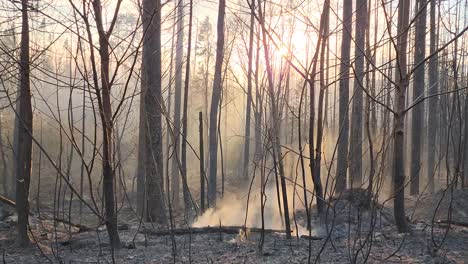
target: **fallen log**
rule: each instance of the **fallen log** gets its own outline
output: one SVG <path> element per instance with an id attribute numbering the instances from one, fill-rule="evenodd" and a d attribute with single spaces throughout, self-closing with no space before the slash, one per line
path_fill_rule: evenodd
<path id="1" fill-rule="evenodd" d="M 307 235 L 303 235 L 299 237 L 303 239 L 314 240 L 322 240 L 323 238 L 324 237 L 312 236 Z"/>
<path id="2" fill-rule="evenodd" d="M 452 225 L 456 226 L 467 227 L 468 229 L 468 223 L 466 222 L 455 221 L 451 220 L 452 221 L 446 220 L 438 220 L 437 222 L 438 224 L 447 225 Z"/>
<path id="3" fill-rule="evenodd" d="M 258 233 L 262 232 L 262 228 L 247 228 L 240 226 L 222 226 L 220 227 L 202 227 L 182 228 L 178 228 L 171 230 L 159 230 L 143 229 L 139 231 L 141 233 L 154 236 L 165 236 L 173 234 L 176 235 L 203 234 L 217 233 L 234 234 L 238 234 L 242 231 L 247 233 L 252 232 Z M 284 234 L 287 231 L 282 230 L 264 229 L 263 231 L 266 233 L 280 233 Z"/>

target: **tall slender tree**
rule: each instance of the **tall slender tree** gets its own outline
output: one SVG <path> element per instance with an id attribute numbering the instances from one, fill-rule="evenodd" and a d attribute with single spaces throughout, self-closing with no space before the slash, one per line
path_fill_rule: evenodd
<path id="1" fill-rule="evenodd" d="M 259 22 L 261 26 L 262 40 L 266 70 L 268 82 L 268 86 L 267 90 L 269 95 L 270 105 L 271 124 L 270 135 L 272 147 L 273 165 L 278 173 L 279 179 L 281 183 L 281 189 L 282 203 L 284 211 L 284 221 L 286 232 L 286 237 L 291 239 L 291 231 L 289 215 L 288 198 L 286 187 L 286 181 L 285 177 L 283 157 L 281 149 L 280 132 L 280 124 L 278 106 L 278 102 L 276 98 L 276 92 L 274 88 L 273 71 L 271 65 L 270 54 L 268 42 L 267 31 L 265 23 L 265 19 L 260 0 L 258 2 L 258 10 Z"/>
<path id="2" fill-rule="evenodd" d="M 365 40 L 367 25 L 367 0 L 356 0 L 356 16 L 355 39 L 355 61 L 354 70 L 355 74 L 354 89 L 352 101 L 352 115 L 351 120 L 350 143 L 349 155 L 350 167 L 350 178 L 352 187 L 361 187 L 362 183 L 362 144 L 363 138 L 362 134 L 363 120 L 363 100 L 364 70 L 365 48 Z"/>
<path id="3" fill-rule="evenodd" d="M 217 167 L 218 145 L 218 115 L 219 105 L 222 89 L 222 70 L 224 54 L 224 45 L 225 39 L 224 32 L 225 18 L 226 0 L 220 0 L 218 9 L 217 32 L 217 42 L 214 77 L 210 111 L 209 130 L 209 168 L 208 191 L 208 201 L 210 206 L 212 207 L 216 206 L 217 188 Z"/>
<path id="4" fill-rule="evenodd" d="M 243 156 L 242 173 L 241 178 L 246 179 L 248 178 L 249 170 L 250 144 L 251 139 L 250 136 L 251 120 L 252 98 L 252 92 L 253 60 L 253 47 L 255 19 L 255 1 L 251 1 L 250 5 L 250 16 L 249 35 L 248 58 L 247 81 L 247 97 L 246 108 L 245 131 L 244 145 Z"/>
<path id="5" fill-rule="evenodd" d="M 405 104 L 405 97 L 408 84 L 407 62 L 408 31 L 410 7 L 410 1 L 404 0 L 399 0 L 398 13 L 397 40 L 397 52 L 398 64 L 396 76 L 395 102 L 394 125 L 393 158 L 393 180 L 394 184 L 393 188 L 394 196 L 394 214 L 398 232 L 403 233 L 408 231 L 408 226 L 405 213 L 405 195 L 404 191 L 405 185 L 404 148 L 404 136 Z"/>
<path id="6" fill-rule="evenodd" d="M 435 184 L 434 180 L 435 174 L 435 161 L 437 148 L 437 144 L 433 141 L 437 138 L 439 127 L 438 117 L 439 113 L 439 100 L 438 96 L 433 96 L 428 99 L 428 115 L 429 113 L 427 131 L 428 129 L 427 138 L 427 173 L 429 192 L 435 192 Z M 429 61 L 429 83 L 427 92 L 428 96 L 439 94 L 439 77 L 438 66 L 439 62 L 437 53 L 435 53 L 438 45 L 438 38 L 436 20 L 436 6 L 437 0 L 430 0 L 430 54 L 434 54 Z M 465 166 L 468 164 L 466 161 Z"/>
<path id="7" fill-rule="evenodd" d="M 338 143 L 337 166 L 336 191 L 341 192 L 346 189 L 347 181 L 348 156 L 349 114 L 349 79 L 350 57 L 351 44 L 352 26 L 352 0 L 343 0 L 343 24 L 341 47 L 341 53 L 339 89 L 339 136 Z"/>
<path id="8" fill-rule="evenodd" d="M 104 28 L 104 24 L 102 10 L 102 4 L 100 0 L 96 0 L 92 2 L 99 39 L 100 78 L 101 80 L 100 90 L 98 83 L 98 75 L 96 70 L 93 77 L 96 88 L 100 115 L 102 126 L 102 151 L 103 179 L 103 189 L 105 208 L 105 221 L 107 230 L 112 248 L 119 248 L 121 245 L 119 235 L 117 229 L 117 216 L 115 202 L 115 171 L 113 167 L 113 159 L 114 155 L 112 139 L 113 139 L 113 123 L 111 99 L 111 93 L 110 66 L 109 36 L 111 35 L 115 21 L 115 19 L 107 31 Z M 116 15 L 118 12 L 121 1 L 117 1 Z M 88 34 L 91 35 L 91 31 L 88 27 Z M 95 48 L 91 45 L 91 49 Z M 94 58 L 93 64 L 96 61 Z"/>
<path id="9" fill-rule="evenodd" d="M 174 136 L 173 149 L 171 153 L 172 157 L 171 176 L 171 193 L 172 205 L 177 208 L 180 202 L 180 183 L 179 179 L 180 163 L 180 140 L 182 131 L 181 128 L 181 107 L 182 89 L 183 57 L 184 53 L 183 49 L 184 33 L 184 0 L 177 0 L 177 20 L 176 29 L 177 33 L 175 59 L 175 81 L 174 104 L 174 113 L 173 118 L 174 130 Z"/>
<path id="10" fill-rule="evenodd" d="M 4 148 L 3 135 L 3 116 L 0 112 L 0 156 L 2 163 L 2 180 L 3 194 L 7 196 L 8 198 L 9 194 L 9 190 L 10 188 L 9 179 L 10 175 L 9 174 L 7 158 L 6 153 Z"/>
<path id="11" fill-rule="evenodd" d="M 323 10 L 321 15 L 319 33 L 318 44 L 319 48 L 316 52 L 313 59 L 313 65 L 311 74 L 313 78 L 309 81 L 310 89 L 310 112 L 309 135 L 309 150 L 311 157 L 311 161 L 310 163 L 312 179 L 316 198 L 317 207 L 317 211 L 322 217 L 325 207 L 323 186 L 321 180 L 321 160 L 322 150 L 323 134 L 324 130 L 323 125 L 323 110 L 324 93 L 327 88 L 325 84 L 325 50 L 327 46 L 329 26 L 329 19 L 330 1 L 326 0 L 324 3 Z M 319 71 L 319 79 L 320 85 L 317 112 L 317 118 L 315 118 L 315 80 L 317 73 L 317 66 L 320 62 Z M 315 119 L 317 119 L 317 130 L 316 143 L 314 144 Z"/>
<path id="12" fill-rule="evenodd" d="M 29 18 L 28 14 L 29 0 L 22 0 L 21 3 L 22 24 L 21 37 L 20 58 L 19 62 L 20 82 L 19 104 L 16 110 L 18 122 L 15 122 L 17 134 L 15 134 L 18 144 L 15 149 L 16 165 L 15 171 L 16 177 L 16 209 L 18 218 L 16 243 L 23 247 L 29 244 L 28 230 L 29 220 L 29 203 L 28 199 L 31 174 L 32 146 L 33 121 L 31 100 L 30 79 L 30 60 Z"/>
<path id="13" fill-rule="evenodd" d="M 422 140 L 424 116 L 424 103 L 422 102 L 414 106 L 412 113 L 411 142 L 412 149 L 411 147 L 410 186 L 410 194 L 415 195 L 419 194 L 419 187 L 421 164 L 421 156 Z M 426 45 L 425 41 L 426 29 L 426 12 L 427 0 L 417 0 L 416 4 L 417 6 L 417 12 L 415 32 L 415 45 L 414 62 L 416 66 L 425 59 L 425 49 Z M 417 101 L 424 96 L 425 78 L 425 68 L 423 64 L 414 70 L 413 93 L 413 101 Z"/>
<path id="14" fill-rule="evenodd" d="M 189 92 L 190 70 L 190 64 L 192 48 L 192 36 L 193 14 L 193 0 L 189 0 L 189 19 L 187 55 L 186 63 L 185 78 L 184 88 L 183 111 L 182 123 L 183 129 L 182 134 L 184 138 L 181 143 L 182 144 L 181 155 L 181 167 L 183 186 L 183 191 L 184 207 L 187 214 L 191 208 L 192 203 L 187 178 L 187 147 L 188 125 L 188 100 Z"/>
<path id="15" fill-rule="evenodd" d="M 146 220 L 162 224 L 166 224 L 167 219 L 166 215 L 163 182 L 162 131 L 161 116 L 162 109 L 161 80 L 161 4 L 160 0 L 144 0 L 142 7 L 143 24 L 144 32 L 142 62 L 142 81 L 141 85 L 143 98 L 145 105 L 144 109 L 145 113 L 145 120 L 144 126 L 139 128 L 145 130 L 145 156 L 146 168 L 145 172 L 146 178 Z"/>

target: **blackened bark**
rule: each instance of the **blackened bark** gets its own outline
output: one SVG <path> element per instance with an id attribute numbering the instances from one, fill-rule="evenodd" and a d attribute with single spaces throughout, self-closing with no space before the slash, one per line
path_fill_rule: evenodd
<path id="1" fill-rule="evenodd" d="M 408 227 L 405 212 L 405 203 L 404 205 L 405 195 L 404 191 L 405 185 L 404 150 L 404 135 L 405 105 L 405 95 L 408 84 L 407 69 L 407 50 L 410 1 L 403 0 L 399 0 L 398 16 L 397 49 L 398 66 L 397 69 L 397 86 L 395 92 L 395 101 L 396 107 L 394 117 L 394 144 L 393 155 L 394 207 L 394 214 L 398 232 L 403 233 L 408 231 Z"/>
<path id="2" fill-rule="evenodd" d="M 419 187 L 421 164 L 422 133 L 424 117 L 424 101 L 414 106 L 412 112 L 411 145 L 411 157 L 410 178 L 411 182 L 410 187 L 410 194 L 415 195 L 419 194 Z M 415 33 L 415 46 L 414 61 L 415 66 L 425 59 L 425 50 L 426 42 L 425 44 L 426 18 L 426 0 L 417 0 L 417 13 Z M 420 66 L 414 71 L 413 92 L 413 102 L 417 101 L 424 95 L 425 79 L 425 66 Z"/>
<path id="3" fill-rule="evenodd" d="M 177 20 L 176 29 L 177 33 L 175 59 L 175 81 L 174 104 L 174 112 L 173 119 L 174 129 L 173 127 L 174 137 L 173 149 L 171 153 L 172 157 L 171 176 L 171 193 L 172 205 L 177 209 L 180 205 L 180 184 L 179 177 L 180 165 L 179 160 L 180 156 L 181 132 L 182 134 L 181 125 L 181 107 L 182 85 L 183 52 L 184 30 L 184 19 L 183 15 L 184 7 L 184 0 L 178 0 L 177 9 Z"/>
<path id="4" fill-rule="evenodd" d="M 9 197 L 10 193 L 9 191 L 11 187 L 9 182 L 10 178 L 9 180 L 10 175 L 8 169 L 8 164 L 6 154 L 3 146 L 2 117 L 3 117 L 1 113 L 0 114 L 0 154 L 2 162 L 2 179 L 3 183 L 2 184 L 3 188 L 3 192 L 5 196 Z"/>
<path id="5" fill-rule="evenodd" d="M 93 4 L 97 29 L 98 29 L 99 41 L 99 52 L 101 64 L 101 85 L 100 114 L 102 126 L 103 140 L 102 152 L 103 178 L 103 189 L 105 208 L 105 222 L 110 242 L 112 248 L 120 248 L 120 240 L 117 229 L 117 214 L 116 214 L 114 182 L 115 175 L 112 163 L 113 155 L 113 146 L 112 142 L 113 130 L 113 125 L 110 92 L 111 86 L 109 76 L 109 66 L 110 62 L 109 53 L 109 46 L 107 34 L 104 30 L 103 24 L 101 0 L 95 0 Z"/>
<path id="6" fill-rule="evenodd" d="M 217 189 L 217 173 L 218 139 L 218 115 L 219 105 L 222 89 L 222 69 L 224 54 L 224 44 L 225 40 L 224 31 L 224 25 L 226 4 L 226 0 L 220 0 L 219 2 L 217 28 L 217 44 L 215 66 L 215 71 L 214 75 L 212 96 L 210 112 L 209 129 L 209 168 L 208 191 L 208 198 L 209 206 L 214 207 L 216 206 Z"/>
<path id="7" fill-rule="evenodd" d="M 184 89 L 183 112 L 182 124 L 183 128 L 182 134 L 183 136 L 181 154 L 181 167 L 183 186 L 183 191 L 184 207 L 187 214 L 192 207 L 192 202 L 188 184 L 187 179 L 187 145 L 188 125 L 187 121 L 188 117 L 188 100 L 189 92 L 190 70 L 190 64 L 191 54 L 192 40 L 193 6 L 193 0 L 190 0 L 189 9 L 189 19 L 188 38 L 187 57 L 186 61 L 185 80 Z"/>
<path id="8" fill-rule="evenodd" d="M 144 92 L 145 113 L 146 117 L 144 127 L 146 131 L 145 153 L 146 169 L 146 193 L 147 197 L 146 206 L 147 210 L 146 217 L 146 221 L 156 222 L 160 224 L 167 224 L 167 219 L 166 214 L 163 183 L 163 161 L 161 111 L 162 107 L 161 82 L 161 5 L 160 1 L 145 0 L 143 3 L 143 24 L 145 32 L 143 45 L 142 64 L 142 70 L 144 73 L 144 78 L 142 81 L 142 89 Z"/>
<path id="9" fill-rule="evenodd" d="M 436 139 L 439 133 L 439 100 L 438 96 L 436 96 L 428 99 L 428 110 L 429 116 L 428 121 L 427 154 L 428 152 L 427 161 L 427 175 L 429 192 L 433 193 L 435 190 L 435 182 L 434 184 L 436 155 L 437 149 Z M 440 93 L 439 92 L 439 79 L 438 66 L 439 62 L 438 58 L 438 54 L 434 54 L 429 61 L 429 77 L 428 96 Z M 437 0 L 430 0 L 430 54 L 433 54 L 436 50 L 438 46 L 438 37 L 436 25 L 436 4 Z M 468 173 L 468 167 L 466 167 L 465 173 Z M 465 161 L 465 166 L 468 166 L 468 162 Z"/>
<path id="10" fill-rule="evenodd" d="M 251 119 L 252 97 L 252 77 L 253 73 L 252 69 L 253 63 L 253 50 L 254 28 L 254 19 L 255 1 L 252 1 L 250 9 L 251 9 L 250 19 L 249 36 L 248 59 L 247 85 L 247 96 L 246 109 L 245 132 L 244 144 L 243 157 L 242 172 L 241 179 L 248 179 L 249 173 L 249 167 L 250 145 L 250 135 Z"/>
<path id="11" fill-rule="evenodd" d="M 22 247 L 29 245 L 28 229 L 29 213 L 29 200 L 28 202 L 31 170 L 33 121 L 31 100 L 30 81 L 29 43 L 28 0 L 21 0 L 22 25 L 20 55 L 19 67 L 20 73 L 20 83 L 19 106 L 17 109 L 17 134 L 15 134 L 18 144 L 15 150 L 16 160 L 16 209 L 18 217 L 16 244 Z"/>
<path id="12" fill-rule="evenodd" d="M 339 137 L 338 144 L 337 167 L 336 192 L 341 192 L 345 190 L 347 186 L 348 151 L 349 119 L 349 78 L 350 56 L 350 52 L 352 29 L 352 0 L 344 0 L 343 11 L 343 26 L 341 48 L 340 76 L 339 85 Z"/>
<path id="13" fill-rule="evenodd" d="M 351 186 L 354 188 L 362 187 L 362 146 L 363 108 L 363 93 L 364 77 L 365 42 L 365 38 L 367 26 L 367 0 L 356 0 L 356 16 L 355 39 L 355 70 L 354 93 L 352 101 L 352 110 L 349 153 Z"/>
<path id="14" fill-rule="evenodd" d="M 317 212 L 320 216 L 324 211 L 325 207 L 323 186 L 321 180 L 321 158 L 322 152 L 323 130 L 324 129 L 323 122 L 323 110 L 324 93 L 327 88 L 325 84 L 325 78 L 324 74 L 325 68 L 325 50 L 327 45 L 329 26 L 329 19 L 330 1 L 326 0 L 324 5 L 320 23 L 320 35 L 318 43 L 320 44 L 320 77 L 319 79 L 320 85 L 318 103 L 317 126 L 317 134 L 315 150 L 313 148 L 313 144 L 309 144 L 310 148 L 311 157 L 313 157 L 311 164 L 311 170 L 316 199 L 317 208 Z M 310 129 L 313 130 L 314 115 L 314 105 L 312 102 L 315 101 L 313 94 L 315 87 L 311 85 L 311 108 Z M 314 142 L 313 133 L 310 133 L 309 142 Z M 312 73 L 315 77 L 315 65 Z M 311 83 L 315 83 L 313 79 Z"/>
<path id="15" fill-rule="evenodd" d="M 203 141 L 204 137 L 203 128 L 203 119 L 202 112 L 199 112 L 199 150 L 200 159 L 199 163 L 200 175 L 200 209 L 202 214 L 205 210 L 205 187 L 206 175 L 204 165 L 204 145 Z"/>

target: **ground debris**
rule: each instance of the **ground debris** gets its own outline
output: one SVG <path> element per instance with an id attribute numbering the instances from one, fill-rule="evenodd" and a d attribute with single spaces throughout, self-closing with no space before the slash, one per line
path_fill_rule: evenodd
<path id="1" fill-rule="evenodd" d="M 3 228 L 0 224 L 0 245 L 5 255 L 5 263 L 48 263 L 50 259 L 54 263 L 112 263 L 112 255 L 117 263 L 205 263 L 270 263 L 274 264 L 293 263 L 307 263 L 310 257 L 311 262 L 326 263 L 348 263 L 352 262 L 385 263 L 468 263 L 468 252 L 465 247 L 468 240 L 467 227 L 454 224 L 458 221 L 464 224 L 460 208 L 449 230 L 443 220 L 437 223 L 438 219 L 446 220 L 448 218 L 436 218 L 434 226 L 427 218 L 411 222 L 412 232 L 407 234 L 398 234 L 393 224 L 382 224 L 378 220 L 372 224 L 366 223 L 373 216 L 379 218 L 379 214 L 371 214 L 372 210 L 362 208 L 358 210 L 359 203 L 349 202 L 347 206 L 361 213 L 358 222 L 343 221 L 350 216 L 348 207 L 345 215 L 336 215 L 334 224 L 326 228 L 325 236 L 301 236 L 287 240 L 283 230 L 266 230 L 262 245 L 260 229 L 231 226 L 191 228 L 178 227 L 173 230 L 174 240 L 170 237 L 171 231 L 167 230 L 151 229 L 149 225 L 142 225 L 137 221 L 126 220 L 120 224 L 119 232 L 123 245 L 122 249 L 112 252 L 107 241 L 107 234 L 103 228 L 83 232 L 78 228 L 47 219 L 41 219 L 36 216 L 31 216 L 31 235 L 36 244 L 26 249 L 19 249 L 14 246 L 14 223 L 10 219 L 15 215 L 9 215 L 0 222 L 8 227 Z M 426 197 L 420 200 L 420 207 L 430 206 L 424 203 L 433 203 L 436 198 Z M 391 208 L 381 207 L 377 210 L 391 213 Z M 407 204 L 411 205 L 415 202 L 410 198 Z M 301 216 L 299 210 L 296 215 Z"/>

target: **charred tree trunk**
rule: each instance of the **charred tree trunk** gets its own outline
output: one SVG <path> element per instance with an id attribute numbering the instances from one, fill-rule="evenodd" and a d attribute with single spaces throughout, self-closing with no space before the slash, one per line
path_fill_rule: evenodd
<path id="1" fill-rule="evenodd" d="M 105 222 L 109 236 L 110 244 L 112 248 L 120 248 L 120 240 L 117 229 L 117 217 L 114 192 L 115 194 L 114 185 L 115 175 L 112 162 L 113 156 L 113 146 L 112 142 L 113 134 L 113 125 L 111 103 L 111 96 L 110 92 L 111 86 L 109 77 L 110 55 L 108 39 L 108 33 L 104 31 L 101 0 L 95 0 L 93 4 L 97 29 L 98 30 L 99 40 L 100 72 L 101 76 L 101 91 L 98 95 L 100 98 L 100 114 L 103 132 L 102 147 L 103 183 L 102 183 L 105 207 Z"/>
<path id="2" fill-rule="evenodd" d="M 434 179 L 435 175 L 435 167 L 437 147 L 435 140 L 438 137 L 439 123 L 438 117 L 439 113 L 439 100 L 438 96 L 436 96 L 428 99 L 428 110 L 429 116 L 428 120 L 427 151 L 427 175 L 429 192 L 433 193 L 435 190 L 435 183 Z M 440 93 L 439 92 L 438 54 L 434 54 L 429 61 L 429 79 L 428 96 Z M 433 54 L 436 50 L 438 46 L 438 37 L 436 25 L 436 4 L 437 0 L 430 0 L 430 54 Z M 465 160 L 465 166 L 468 164 Z M 464 171 L 467 172 L 468 168 Z"/>
<path id="3" fill-rule="evenodd" d="M 10 175 L 8 169 L 8 164 L 6 155 L 3 143 L 3 131 L 2 120 L 3 116 L 0 112 L 0 154 L 2 162 L 2 178 L 3 184 L 2 182 L 3 190 L 3 194 L 7 197 L 9 197 L 10 193 L 9 191 L 11 187 L 10 186 L 9 179 Z"/>
<path id="4" fill-rule="evenodd" d="M 29 245 L 28 229 L 29 215 L 29 189 L 31 173 L 33 120 L 31 100 L 30 81 L 29 41 L 28 0 L 21 0 L 22 26 L 21 41 L 19 67 L 20 75 L 20 83 L 19 108 L 16 109 L 18 122 L 16 122 L 17 127 L 15 136 L 18 142 L 17 149 L 15 149 L 16 161 L 16 209 L 18 218 L 16 243 L 22 247 Z"/>
<path id="5" fill-rule="evenodd" d="M 189 19 L 188 38 L 187 57 L 186 61 L 185 78 L 184 89 L 183 112 L 182 124 L 183 128 L 182 134 L 183 136 L 181 154 L 182 155 L 181 160 L 181 170 L 183 185 L 183 192 L 184 206 L 187 214 L 192 207 L 192 206 L 189 188 L 187 180 L 187 145 L 188 125 L 187 121 L 188 117 L 188 100 L 189 92 L 190 70 L 190 66 L 192 38 L 192 30 L 193 8 L 193 0 L 190 0 L 189 7 Z"/>
<path id="6" fill-rule="evenodd" d="M 339 133 L 337 163 L 337 168 L 336 191 L 341 192 L 345 190 L 347 186 L 348 151 L 349 121 L 349 109 L 348 105 L 349 101 L 349 79 L 350 57 L 350 53 L 352 29 L 352 0 L 344 0 L 343 13 L 343 26 L 341 48 L 340 76 L 339 85 L 339 125 L 338 129 Z"/>
<path id="7" fill-rule="evenodd" d="M 367 0 L 356 0 L 356 13 L 355 42 L 355 68 L 354 95 L 352 101 L 352 115 L 351 120 L 350 143 L 349 155 L 350 167 L 350 180 L 352 188 L 359 188 L 362 184 L 362 148 L 363 138 L 362 134 L 363 120 L 363 100 L 364 70 L 365 48 L 365 39 L 367 24 Z"/>
<path id="8" fill-rule="evenodd" d="M 146 172 L 146 193 L 147 197 L 146 206 L 147 210 L 146 217 L 147 221 L 156 222 L 162 224 L 166 224 L 167 220 L 165 206 L 163 182 L 162 132 L 161 115 L 162 103 L 161 84 L 161 1 L 143 0 L 143 25 L 145 30 L 142 59 L 142 70 L 143 74 L 142 85 L 145 107 L 145 124 L 141 129 L 146 129 L 145 150 Z"/>
<path id="9" fill-rule="evenodd" d="M 246 111 L 245 130 L 245 134 L 243 156 L 242 172 L 241 179 L 248 179 L 249 173 L 249 167 L 250 145 L 251 112 L 252 104 L 252 77 L 253 73 L 252 69 L 253 65 L 253 51 L 254 29 L 254 19 L 255 1 L 252 1 L 250 9 L 251 9 L 250 20 L 249 36 L 248 59 L 247 85 L 247 94 Z"/>
<path id="10" fill-rule="evenodd" d="M 145 96 L 145 90 L 142 89 L 144 88 L 142 85 L 140 96 L 139 114 L 138 149 L 137 174 L 137 183 L 136 204 L 137 212 L 138 216 L 143 218 L 146 213 L 146 162 L 145 158 L 146 154 L 145 152 L 146 140 L 146 125 Z M 146 78 L 145 77 L 145 72 L 142 72 L 142 79 Z"/>
<path id="11" fill-rule="evenodd" d="M 165 179 L 164 179 L 166 194 L 168 198 L 168 203 L 167 203 L 169 211 L 169 216 L 171 219 L 171 214 L 172 206 L 170 203 L 171 199 L 170 176 L 170 162 L 171 152 L 170 154 L 171 149 L 174 145 L 174 133 L 172 129 L 170 129 L 170 124 L 171 123 L 167 122 L 166 127 L 166 148 L 165 171 Z M 171 46 L 169 64 L 169 80 L 167 90 L 167 114 L 170 115 L 172 107 L 172 84 L 174 68 L 173 63 L 174 59 L 175 47 L 174 47 L 176 32 L 176 27 L 173 27 L 171 37 Z M 177 16 L 173 15 L 173 25 L 177 24 Z M 177 4 L 176 0 L 175 2 L 176 6 Z"/>
<path id="12" fill-rule="evenodd" d="M 226 3 L 226 0 L 220 0 L 219 2 L 217 28 L 217 44 L 215 66 L 210 114 L 209 131 L 209 168 L 208 191 L 208 202 L 211 207 L 216 207 L 217 187 L 217 167 L 218 145 L 218 115 L 219 105 L 222 89 L 222 70 L 224 54 L 224 27 Z"/>
<path id="13" fill-rule="evenodd" d="M 465 94 L 464 111 L 464 124 L 463 145 L 463 169 L 462 167 L 463 172 L 462 176 L 461 183 L 462 188 L 465 188 L 467 184 L 468 180 L 468 94 Z"/>
<path id="14" fill-rule="evenodd" d="M 260 39 L 257 33 L 256 39 L 257 37 L 256 46 L 256 52 L 254 77 L 255 87 L 255 99 L 254 122 L 254 132 L 255 130 L 254 139 L 255 145 L 254 156 L 254 160 L 255 166 L 258 166 L 262 158 L 262 127 L 263 105 L 263 94 L 260 89 L 259 78 L 259 69 L 260 47 Z"/>
<path id="15" fill-rule="evenodd" d="M 205 181 L 206 175 L 204 165 L 204 145 L 203 141 L 204 137 L 203 128 L 203 119 L 202 112 L 199 112 L 199 143 L 200 159 L 199 163 L 200 169 L 200 208 L 201 212 L 199 213 L 204 213 L 205 209 L 206 209 L 205 204 Z"/>
<path id="16" fill-rule="evenodd" d="M 82 122 L 81 135 L 82 133 L 81 140 L 81 154 L 83 158 L 86 152 L 85 148 L 86 130 L 86 116 L 85 118 L 86 112 L 86 81 L 83 87 L 82 109 Z M 81 161 L 80 172 L 80 180 L 79 193 L 80 197 L 83 197 L 84 187 L 84 176 L 85 164 L 83 160 Z M 79 209 L 79 223 L 81 223 L 82 218 L 83 206 L 83 202 L 84 201 L 80 200 Z"/>
<path id="17" fill-rule="evenodd" d="M 394 115 L 394 144 L 393 155 L 394 207 L 394 214 L 398 232 L 403 233 L 409 231 L 405 213 L 405 195 L 404 191 L 405 185 L 404 148 L 404 131 L 405 109 L 405 95 L 408 84 L 407 67 L 407 50 L 410 1 L 403 0 L 399 0 L 398 15 L 397 50 L 398 65 L 397 80 L 396 79 L 397 86 L 395 92 L 395 101 L 396 107 Z"/>
<path id="18" fill-rule="evenodd" d="M 324 5 L 320 23 L 320 35 L 318 43 L 320 44 L 320 68 L 319 79 L 320 85 L 318 103 L 317 128 L 317 134 L 315 150 L 313 148 L 313 144 L 310 144 L 310 151 L 312 159 L 311 166 L 312 180 L 313 180 L 317 206 L 317 213 L 322 216 L 325 208 L 324 193 L 321 178 L 321 160 L 322 150 L 323 132 L 324 128 L 323 123 L 323 109 L 324 93 L 327 88 L 325 82 L 325 78 L 324 74 L 325 68 L 325 50 L 327 45 L 329 26 L 329 17 L 330 1 L 326 0 Z M 310 118 L 310 132 L 309 143 L 314 141 L 313 135 L 314 113 L 315 109 L 313 109 L 315 99 L 313 95 L 315 88 L 313 84 L 315 80 L 312 80 L 310 102 L 311 111 Z M 315 65 L 312 73 L 315 77 Z"/>
<path id="19" fill-rule="evenodd" d="M 415 195 L 419 194 L 419 187 L 421 164 L 421 158 L 422 140 L 424 116 L 424 103 L 422 102 L 414 107 L 412 111 L 411 146 L 412 146 L 411 150 L 410 185 L 410 194 Z M 426 18 L 426 0 L 417 0 L 417 13 L 415 33 L 415 47 L 414 62 L 415 66 L 425 59 L 425 50 L 426 42 L 425 44 Z M 425 78 L 425 68 L 423 64 L 417 68 L 414 73 L 413 90 L 413 102 L 420 100 L 420 98 L 424 96 Z"/>
<path id="20" fill-rule="evenodd" d="M 182 85 L 183 52 L 184 30 L 184 19 L 183 15 L 184 9 L 184 0 L 178 0 L 177 11 L 177 23 L 176 29 L 177 33 L 175 59 L 175 82 L 174 105 L 174 113 L 173 118 L 174 130 L 174 139 L 172 155 L 171 178 L 171 193 L 172 205 L 177 209 L 180 205 L 180 188 L 179 173 L 180 167 L 179 169 L 180 145 L 182 131 L 181 128 L 181 107 Z"/>

